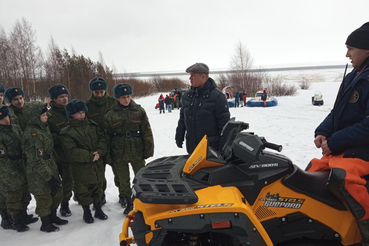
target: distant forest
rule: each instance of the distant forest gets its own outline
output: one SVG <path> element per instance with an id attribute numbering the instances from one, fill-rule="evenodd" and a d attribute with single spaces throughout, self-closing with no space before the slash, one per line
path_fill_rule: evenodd
<path id="1" fill-rule="evenodd" d="M 139 97 L 148 95 L 154 92 L 170 91 L 174 88 L 186 87 L 186 83 L 177 78 L 172 79 L 156 77 L 144 81 L 133 78 L 125 78 L 117 80 L 113 79 L 113 70 L 104 64 L 103 55 L 99 52 L 99 61 L 92 61 L 90 58 L 83 55 L 79 55 L 73 50 L 71 55 L 66 48 L 60 49 L 55 40 L 51 37 L 47 50 L 44 53 L 37 44 L 36 31 L 32 29 L 32 24 L 23 18 L 21 20 L 17 20 L 12 30 L 8 34 L 0 25 L 0 81 L 6 88 L 13 87 L 19 87 L 23 89 L 26 101 L 35 100 L 44 100 L 49 97 L 48 90 L 53 84 L 63 84 L 68 87 L 70 94 L 70 99 L 77 98 L 83 100 L 87 100 L 91 94 L 89 90 L 88 82 L 95 77 L 101 77 L 107 80 L 109 85 L 109 92 L 112 96 L 112 89 L 115 84 L 122 83 L 128 83 L 132 85 L 134 90 L 134 96 Z"/>

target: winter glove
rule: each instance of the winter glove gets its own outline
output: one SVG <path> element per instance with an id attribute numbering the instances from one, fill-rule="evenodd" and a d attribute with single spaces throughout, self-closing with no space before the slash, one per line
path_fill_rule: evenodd
<path id="1" fill-rule="evenodd" d="M 58 190 L 60 186 L 60 184 L 59 180 L 55 178 L 52 175 L 52 178 L 48 181 L 46 182 L 49 184 L 51 192 L 51 194 L 53 194 L 57 193 Z"/>
<path id="2" fill-rule="evenodd" d="M 182 148 L 183 142 L 176 141 L 176 146 L 177 144 L 178 148 Z"/>

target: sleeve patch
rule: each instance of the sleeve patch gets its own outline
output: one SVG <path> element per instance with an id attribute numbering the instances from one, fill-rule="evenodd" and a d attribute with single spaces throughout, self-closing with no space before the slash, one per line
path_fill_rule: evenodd
<path id="1" fill-rule="evenodd" d="M 6 154 L 6 149 L 5 148 L 1 148 L 0 151 L 0 156 L 5 156 Z"/>
<path id="2" fill-rule="evenodd" d="M 44 149 L 37 149 L 37 154 L 39 157 L 43 157 L 44 155 Z"/>

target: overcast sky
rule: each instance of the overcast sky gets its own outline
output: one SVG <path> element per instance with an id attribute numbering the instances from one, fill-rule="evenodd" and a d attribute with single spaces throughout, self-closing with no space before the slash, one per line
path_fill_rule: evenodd
<path id="1" fill-rule="evenodd" d="M 72 47 L 76 53 L 89 57 L 94 61 L 98 61 L 100 51 L 106 64 L 118 72 L 137 72 L 182 71 L 195 62 L 206 62 L 212 70 L 229 68 L 231 58 L 238 43 L 241 42 L 247 49 L 253 58 L 255 67 L 270 67 L 288 65 L 344 64 L 349 61 L 345 56 L 345 42 L 348 35 L 354 30 L 369 20 L 369 0 L 196 0 L 65 0 L 61 1 L 43 0 L 0 0 L 0 24 L 8 35 L 17 20 L 24 18 L 31 23 L 37 35 L 37 43 L 45 53 L 51 36 L 60 48 L 67 48 L 71 54 Z"/>

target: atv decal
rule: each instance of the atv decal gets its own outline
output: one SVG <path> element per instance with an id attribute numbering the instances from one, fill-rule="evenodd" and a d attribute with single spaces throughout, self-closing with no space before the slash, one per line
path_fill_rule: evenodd
<path id="1" fill-rule="evenodd" d="M 198 209 L 208 208 L 223 207 L 230 207 L 234 205 L 234 203 L 216 203 L 218 204 L 213 204 L 199 205 L 195 207 L 192 207 L 181 209 L 169 211 L 169 213 L 172 213 L 184 211 Z"/>
<path id="2" fill-rule="evenodd" d="M 280 165 L 277 163 L 268 163 L 266 164 L 254 164 L 249 166 L 249 169 L 262 168 L 277 167 Z"/>
<path id="3" fill-rule="evenodd" d="M 253 148 L 242 141 L 240 141 L 239 144 L 240 145 L 247 149 L 248 150 L 252 152 L 253 150 L 254 152 L 254 148 Z"/>
<path id="4" fill-rule="evenodd" d="M 274 207 L 285 208 L 300 209 L 302 206 L 305 200 L 305 199 L 294 198 L 282 197 L 279 196 L 279 193 L 275 194 L 271 194 L 268 192 L 265 198 L 261 198 L 260 201 L 264 201 L 264 206 L 267 207 Z"/>
<path id="5" fill-rule="evenodd" d="M 200 161 L 201 161 L 202 157 L 201 155 L 200 158 L 195 161 L 191 166 L 189 169 L 190 172 Z"/>

